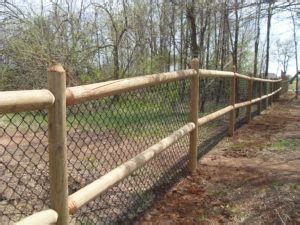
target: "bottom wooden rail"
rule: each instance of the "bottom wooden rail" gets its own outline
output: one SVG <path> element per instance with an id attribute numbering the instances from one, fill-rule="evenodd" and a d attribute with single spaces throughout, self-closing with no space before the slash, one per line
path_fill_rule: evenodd
<path id="1" fill-rule="evenodd" d="M 248 105 L 256 103 L 262 100 L 270 97 L 274 95 L 280 91 L 281 91 L 282 88 L 281 88 L 277 89 L 277 90 L 273 92 L 260 97 L 252 100 L 251 101 L 247 101 L 239 103 L 236 103 L 234 107 L 235 107 L 235 109 L 247 106 Z"/>
<path id="2" fill-rule="evenodd" d="M 231 106 L 228 106 L 215 112 L 205 116 L 198 119 L 197 125 L 200 126 L 204 125 L 205 124 L 218 118 L 234 109 L 234 107 L 230 105 Z"/>
<path id="3" fill-rule="evenodd" d="M 197 124 L 199 126 L 201 126 L 207 123 L 216 119 L 229 112 L 238 108 L 244 107 L 258 102 L 262 100 L 272 96 L 278 93 L 283 88 L 280 88 L 273 92 L 260 97 L 252 100 L 251 101 L 247 101 L 235 104 L 234 107 L 232 105 L 228 106 L 210 114 L 205 116 L 198 119 Z"/>
<path id="4" fill-rule="evenodd" d="M 34 214 L 22 219 L 18 222 L 15 223 L 15 225 L 42 225 L 40 224 L 47 225 L 52 225 L 56 224 L 58 216 L 57 212 L 51 209 L 50 209 L 35 213 Z"/>
<path id="5" fill-rule="evenodd" d="M 123 164 L 112 170 L 103 176 L 91 183 L 69 196 L 69 206 L 70 214 L 74 214 L 77 210 L 97 197 L 106 190 L 122 180 L 127 177 L 140 167 L 160 153 L 169 147 L 183 137 L 191 132 L 195 127 L 195 123 L 188 123 L 167 137 L 162 140 Z"/>

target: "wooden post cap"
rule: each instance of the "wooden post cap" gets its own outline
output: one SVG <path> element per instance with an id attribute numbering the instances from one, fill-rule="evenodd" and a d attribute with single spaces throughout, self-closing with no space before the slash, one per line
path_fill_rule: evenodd
<path id="1" fill-rule="evenodd" d="M 236 69 L 236 65 L 232 64 L 234 65 L 231 66 L 232 72 L 236 73 L 237 72 Z"/>
<path id="2" fill-rule="evenodd" d="M 198 70 L 199 68 L 199 62 L 198 58 L 193 58 L 191 64 L 192 69 Z"/>
<path id="3" fill-rule="evenodd" d="M 49 67 L 48 67 L 47 71 L 50 72 L 64 73 L 65 71 L 62 65 L 58 63 L 54 63 Z"/>

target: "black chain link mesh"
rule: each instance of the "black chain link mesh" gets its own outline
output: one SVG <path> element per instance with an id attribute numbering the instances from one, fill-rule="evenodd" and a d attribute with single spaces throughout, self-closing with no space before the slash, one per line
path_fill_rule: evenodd
<path id="1" fill-rule="evenodd" d="M 67 107 L 68 166 L 69 176 L 69 194 L 73 193 L 102 176 L 114 168 L 135 156 L 189 122 L 190 104 L 190 80 L 184 80 L 148 87 L 122 94 Z M 1 162 L 0 166 L 1 178 L 0 188 L 1 192 L 0 217 L 1 224 L 16 221 L 25 216 L 49 207 L 49 189 L 47 139 L 47 111 L 42 111 L 0 115 L 0 148 Z M 187 135 L 144 166 L 88 204 L 71 217 L 72 222 L 79 224 L 106 224 L 129 223 L 147 208 L 181 177 L 187 174 L 189 139 Z M 200 81 L 199 118 L 229 105 L 230 85 L 230 78 L 205 78 Z M 199 128 L 198 143 L 198 157 L 202 156 L 221 138 L 227 134 L 228 124 L 228 116 L 226 115 Z M 247 81 L 237 79 L 237 102 L 247 101 Z M 239 111 L 239 120 L 245 118 L 245 107 Z M 253 88 L 253 96 L 256 96 L 257 88 Z M 263 89 L 265 94 L 267 90 L 264 83 Z"/>
<path id="2" fill-rule="evenodd" d="M 0 115 L 0 195 L 0 224 L 9 224 L 33 213 L 41 210 L 49 205 L 49 201 L 48 156 L 47 147 L 48 143 L 47 136 L 47 111 L 28 112 Z"/>
<path id="3" fill-rule="evenodd" d="M 179 81 L 141 89 L 127 93 L 77 105 L 68 108 L 68 156 L 70 172 L 69 177 L 69 186 L 70 194 L 90 183 L 156 143 L 176 130 L 188 123 L 190 106 L 189 101 L 190 86 L 189 81 Z M 77 223 L 94 224 L 100 221 L 106 224 L 129 221 L 151 204 L 156 197 L 163 191 L 162 187 L 171 184 L 184 171 L 187 163 L 188 141 L 187 137 L 177 143 L 117 185 L 83 208 L 73 217 Z"/>
<path id="4" fill-rule="evenodd" d="M 229 105 L 230 87 L 230 79 L 226 78 L 204 78 L 206 79 L 201 79 L 200 84 L 200 92 L 199 111 L 198 116 L 199 118 L 214 112 L 223 108 Z M 228 117 L 229 116 L 225 115 L 220 118 L 216 120 L 212 121 L 205 125 L 200 127 L 198 131 L 198 155 L 201 156 L 208 150 L 203 144 L 209 145 L 210 141 L 218 136 L 222 136 L 227 132 L 228 122 Z"/>

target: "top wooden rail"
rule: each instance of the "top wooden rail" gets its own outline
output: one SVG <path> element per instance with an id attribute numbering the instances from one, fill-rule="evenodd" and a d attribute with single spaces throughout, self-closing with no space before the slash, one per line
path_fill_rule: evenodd
<path id="1" fill-rule="evenodd" d="M 134 90 L 159 84 L 173 81 L 188 78 L 197 74 L 196 70 L 190 69 L 189 70 L 185 70 L 173 72 L 162 73 L 143 76 L 121 79 L 87 85 L 78 86 L 67 88 L 66 99 L 67 97 L 67 105 L 72 105 L 84 102 L 86 101 L 98 99 L 104 97 L 115 95 Z"/>
<path id="2" fill-rule="evenodd" d="M 0 91 L 0 114 L 15 112 L 28 111 L 39 110 L 44 109 L 50 106 L 54 103 L 55 99 L 52 93 L 48 90 L 25 90 L 21 91 Z"/>
<path id="3" fill-rule="evenodd" d="M 104 97 L 121 94 L 122 93 L 160 84 L 178 80 L 186 79 L 197 75 L 197 70 L 192 69 L 173 72 L 168 72 L 136 77 L 121 79 L 87 85 L 76 86 L 67 88 L 66 93 L 66 101 L 67 105 L 73 105 L 87 101 L 94 100 Z M 22 91 L 0 91 L 0 113 L 7 113 L 38 110 L 44 109 L 52 105 L 55 99 L 51 92 L 47 90 L 26 90 Z M 199 69 L 199 77 L 233 77 L 234 73 L 229 71 L 223 71 Z M 281 79 L 275 80 L 251 77 L 236 73 L 235 72 L 235 77 L 249 80 L 274 83 L 272 82 L 281 82 Z"/>
<path id="4" fill-rule="evenodd" d="M 213 70 L 199 69 L 199 73 L 200 77 L 233 77 L 234 75 L 234 73 L 229 71 L 223 71 Z"/>
<path id="5" fill-rule="evenodd" d="M 87 85 L 77 86 L 67 88 L 66 99 L 67 97 L 67 105 L 73 105 L 87 101 L 94 100 L 104 97 L 115 95 L 130 91 L 163 83 L 184 79 L 197 75 L 197 71 L 193 69 L 187 69 L 189 70 L 184 70 L 173 72 L 162 73 L 143 76 L 121 79 Z M 223 71 L 211 70 L 199 69 L 199 77 L 233 77 L 235 73 L 228 71 Z M 280 82 L 282 79 L 274 80 L 258 78 L 255 78 L 240 74 L 236 73 L 236 77 L 244 79 L 265 82 Z"/>

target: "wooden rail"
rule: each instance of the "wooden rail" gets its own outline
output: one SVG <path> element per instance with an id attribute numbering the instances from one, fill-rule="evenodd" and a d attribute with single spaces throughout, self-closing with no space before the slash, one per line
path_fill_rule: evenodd
<path id="1" fill-rule="evenodd" d="M 115 80 L 87 85 L 71 87 L 67 88 L 66 96 L 67 100 L 67 105 L 72 105 L 76 104 L 109 96 L 112 96 L 146 87 L 157 85 L 163 83 L 171 82 L 176 80 L 180 80 L 192 77 L 197 75 L 197 70 L 191 69 L 174 72 L 162 73 L 149 75 L 138 77 L 127 78 L 118 80 Z M 199 69 L 199 76 L 202 77 L 234 77 L 234 72 L 209 70 Z M 281 81 L 281 79 L 276 80 L 272 80 L 257 78 L 252 78 L 248 76 L 239 74 L 236 73 L 236 77 L 239 78 L 245 79 L 272 83 Z"/>
<path id="2" fill-rule="evenodd" d="M 234 65 L 232 68 L 234 75 L 230 80 L 230 96 L 229 102 L 230 100 L 230 105 L 231 105 L 233 109 L 230 112 L 229 117 L 228 132 L 229 136 L 233 136 L 235 128 L 235 122 L 236 112 L 235 108 L 236 96 L 236 85 L 237 81 L 236 74 L 236 68 Z"/>
<path id="3" fill-rule="evenodd" d="M 49 114 L 49 134 L 50 188 L 51 208 L 54 210 L 46 210 L 26 218 L 16 224 L 67 224 L 69 213 L 73 214 L 78 210 L 108 189 L 130 175 L 136 170 L 165 150 L 186 135 L 190 134 L 189 170 L 192 174 L 196 169 L 197 163 L 197 133 L 198 128 L 228 113 L 229 113 L 229 136 L 234 135 L 235 121 L 236 117 L 235 113 L 236 109 L 247 106 L 247 121 L 251 121 L 251 105 L 258 103 L 258 111 L 261 112 L 261 101 L 270 97 L 274 100 L 277 99 L 273 97 L 281 91 L 282 80 L 271 80 L 251 77 L 236 73 L 234 67 L 232 72 L 199 69 L 199 61 L 194 59 L 192 63 L 192 69 L 174 72 L 156 74 L 140 77 L 136 77 L 81 86 L 71 87 L 66 89 L 65 84 L 65 72 L 63 68 L 58 65 L 50 67 L 48 71 L 48 78 L 49 90 L 18 91 L 12 92 L 0 92 L 0 113 L 4 113 L 26 111 L 48 108 Z M 117 95 L 126 92 L 163 83 L 175 81 L 182 79 L 191 79 L 190 123 L 187 124 L 136 156 L 74 193 L 68 196 L 67 169 L 66 128 L 66 105 L 72 105 L 108 96 Z M 199 79 L 206 77 L 222 77 L 230 79 L 230 105 L 224 108 L 198 119 L 199 89 Z M 237 79 L 246 79 L 248 82 L 248 101 L 236 103 L 236 89 Z M 254 81 L 259 82 L 258 98 L 252 99 L 252 86 Z M 271 84 L 272 92 L 262 96 L 262 83 L 264 82 Z"/>
<path id="4" fill-rule="evenodd" d="M 224 108 L 210 114 L 205 116 L 198 119 L 197 124 L 198 126 L 202 126 L 209 122 L 210 122 L 220 117 L 233 110 L 234 108 L 235 107 L 231 105 L 229 106 L 228 106 Z"/>
<path id="5" fill-rule="evenodd" d="M 127 177 L 150 160 L 165 150 L 180 139 L 191 132 L 196 127 L 194 123 L 188 123 L 173 133 L 156 144 L 152 146 L 143 152 L 137 155 L 133 158 L 124 163 L 88 185 L 69 196 L 69 205 L 70 213 L 73 214 L 79 209 L 94 199 L 109 188 L 122 180 Z"/>
<path id="6" fill-rule="evenodd" d="M 160 84 L 177 80 L 185 79 L 196 75 L 198 71 L 191 69 L 189 70 L 185 70 L 174 72 L 162 73 L 130 78 L 121 79 L 87 85 L 78 86 L 67 88 L 67 91 L 66 95 L 67 99 L 67 105 L 72 105 L 109 96 L 116 95 L 126 92 L 136 90 L 142 88 Z"/>
<path id="7" fill-rule="evenodd" d="M 67 105 L 72 105 L 113 95 L 117 95 L 126 92 L 163 83 L 170 82 L 177 80 L 180 80 L 192 77 L 196 75 L 197 71 L 192 69 L 188 70 L 184 70 L 175 72 L 162 73 L 143 76 L 110 81 L 86 85 L 70 87 L 66 89 L 66 101 Z M 0 91 L 0 113 L 8 113 L 46 109 L 54 103 L 55 99 L 52 93 L 47 90 L 23 90 L 21 91 Z M 205 77 L 233 77 L 235 73 L 227 71 L 220 71 L 199 69 L 199 76 L 204 78 Z M 253 78 L 236 73 L 236 77 L 249 80 L 272 83 L 281 82 L 281 79 L 275 80 L 271 80 L 259 78 Z"/>
<path id="8" fill-rule="evenodd" d="M 42 225 L 40 224 L 47 225 L 51 225 L 56 224 L 58 217 L 58 216 L 57 212 L 51 209 L 49 209 L 39 212 L 36 213 L 30 216 L 24 218 L 15 224 L 16 225 Z"/>
<path id="9" fill-rule="evenodd" d="M 28 111 L 39 110 L 44 109 L 50 106 L 54 103 L 55 99 L 53 95 L 50 91 L 46 90 L 25 90 L 21 91 L 1 91 L 0 94 L 0 114 L 15 112 Z"/>

